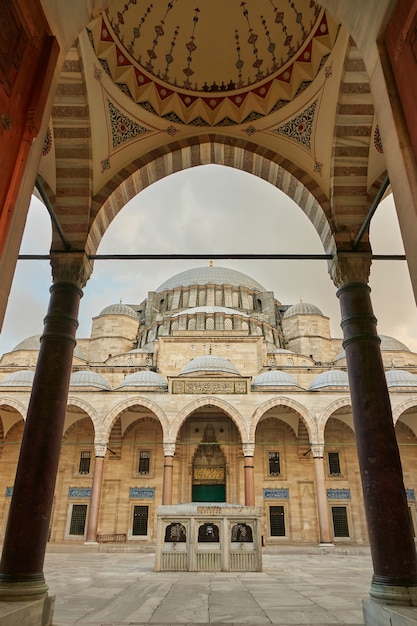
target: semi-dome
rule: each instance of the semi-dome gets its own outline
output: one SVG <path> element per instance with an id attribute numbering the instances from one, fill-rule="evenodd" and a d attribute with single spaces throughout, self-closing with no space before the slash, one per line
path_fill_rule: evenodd
<path id="1" fill-rule="evenodd" d="M 349 388 L 349 383 L 348 376 L 347 372 L 340 370 L 329 370 L 318 375 L 312 382 L 309 387 L 309 391 L 327 388 Z"/>
<path id="2" fill-rule="evenodd" d="M 384 335 L 378 335 L 381 341 L 380 348 L 381 351 L 403 351 L 410 352 L 410 349 L 404 344 L 398 340 L 392 337 Z M 335 360 L 346 358 L 345 350 L 342 350 L 337 356 Z"/>
<path id="3" fill-rule="evenodd" d="M 82 370 L 72 374 L 70 380 L 70 386 L 83 387 L 94 387 L 105 390 L 110 390 L 111 386 L 105 378 L 98 373 L 86 370 Z"/>
<path id="4" fill-rule="evenodd" d="M 24 339 L 11 350 L 11 352 L 24 351 L 39 351 L 40 345 L 41 333 L 36 335 L 30 336 Z M 85 361 L 85 357 L 81 349 L 76 345 L 74 349 L 74 356 Z"/>
<path id="5" fill-rule="evenodd" d="M 17 371 L 12 373 L 7 376 L 0 382 L 0 386 L 32 386 L 33 381 L 34 377 L 34 371 L 28 370 L 23 370 L 21 371 Z"/>
<path id="6" fill-rule="evenodd" d="M 164 292 L 179 287 L 187 287 L 193 285 L 230 285 L 236 287 L 244 287 L 261 292 L 265 292 L 265 288 L 259 283 L 250 277 L 238 271 L 229 268 L 210 266 L 200 267 L 184 271 L 175 275 L 166 281 L 157 288 L 155 292 Z"/>
<path id="7" fill-rule="evenodd" d="M 393 369 L 386 372 L 387 387 L 417 387 L 417 376 L 408 371 L 402 370 Z"/>
<path id="8" fill-rule="evenodd" d="M 128 387 L 157 387 L 166 390 L 168 389 L 168 384 L 166 379 L 162 376 L 152 371 L 147 370 L 145 371 L 135 372 L 126 376 L 122 383 L 120 384 L 119 388 Z"/>
<path id="9" fill-rule="evenodd" d="M 278 370 L 270 370 L 259 375 L 253 379 L 252 384 L 253 388 L 259 387 L 263 387 L 267 386 L 274 387 L 278 386 L 285 387 L 292 386 L 300 387 L 296 380 L 292 375 L 282 371 Z"/>
<path id="10" fill-rule="evenodd" d="M 310 303 L 301 301 L 291 306 L 286 310 L 284 314 L 284 319 L 294 315 L 323 315 L 320 309 L 316 306 Z"/>
<path id="11" fill-rule="evenodd" d="M 225 373 L 236 375 L 240 375 L 238 371 L 229 359 L 215 355 L 204 355 L 206 356 L 197 357 L 189 362 L 182 370 L 179 375 L 182 375 L 200 372 Z"/>
<path id="12" fill-rule="evenodd" d="M 121 303 L 112 304 L 104 308 L 98 316 L 107 315 L 124 315 L 136 318 L 138 318 L 136 311 L 131 307 L 125 304 L 120 302 Z"/>

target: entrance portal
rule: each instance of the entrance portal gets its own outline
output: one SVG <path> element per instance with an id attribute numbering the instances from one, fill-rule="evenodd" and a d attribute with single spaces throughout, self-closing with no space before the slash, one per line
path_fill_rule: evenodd
<path id="1" fill-rule="evenodd" d="M 215 431 L 211 423 L 205 425 L 204 433 L 201 442 L 198 446 L 193 459 L 192 488 L 192 502 L 226 502 L 226 487 L 225 483 L 226 469 L 226 461 L 223 453 L 216 439 Z"/>
<path id="2" fill-rule="evenodd" d="M 226 495 L 225 484 L 194 484 L 192 487 L 192 502 L 226 502 Z"/>

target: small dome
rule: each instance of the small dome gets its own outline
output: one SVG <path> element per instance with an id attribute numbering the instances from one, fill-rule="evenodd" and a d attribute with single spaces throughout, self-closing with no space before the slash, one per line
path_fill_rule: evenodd
<path id="1" fill-rule="evenodd" d="M 180 375 L 201 372 L 209 372 L 226 373 L 236 375 L 240 375 L 236 368 L 229 359 L 215 355 L 207 355 L 198 357 L 190 361 L 183 369 L 180 373 Z"/>
<path id="2" fill-rule="evenodd" d="M 72 374 L 70 380 L 70 386 L 83 387 L 95 387 L 101 389 L 109 390 L 111 389 L 110 385 L 106 379 L 98 373 L 91 371 L 86 370 L 82 370 Z"/>
<path id="3" fill-rule="evenodd" d="M 128 387 L 158 387 L 167 390 L 168 386 L 167 380 L 160 375 L 152 371 L 147 370 L 143 371 L 137 372 L 127 375 L 119 387 L 119 388 Z"/>
<path id="4" fill-rule="evenodd" d="M 383 335 L 378 335 L 381 341 L 380 348 L 381 351 L 405 351 L 410 352 L 410 349 L 404 344 L 398 340 L 389 336 Z M 335 360 L 346 358 L 345 350 L 343 350 L 337 355 Z"/>
<path id="5" fill-rule="evenodd" d="M 292 386 L 300 387 L 297 382 L 295 378 L 291 375 L 287 373 L 283 372 L 279 370 L 272 370 L 263 373 L 254 378 L 252 382 L 252 387 L 269 386 L 273 387 L 280 386 L 285 387 Z"/>
<path id="6" fill-rule="evenodd" d="M 209 284 L 218 285 L 229 285 L 239 287 L 241 286 L 261 292 L 265 292 L 264 287 L 250 277 L 238 271 L 227 268 L 212 266 L 205 266 L 184 271 L 175 275 L 166 281 L 157 288 L 155 292 L 162 292 L 171 290 L 177 287 L 187 287 L 193 285 L 205 285 Z"/>
<path id="7" fill-rule="evenodd" d="M 324 316 L 320 309 L 316 306 L 312 304 L 301 301 L 291 306 L 286 310 L 284 314 L 284 319 L 294 315 L 319 315 Z"/>
<path id="8" fill-rule="evenodd" d="M 118 304 L 113 304 L 106 307 L 102 310 L 99 316 L 106 315 L 123 315 L 131 317 L 138 319 L 136 311 L 131 307 L 125 304 L 121 303 L 116 303 Z"/>
<path id="9" fill-rule="evenodd" d="M 22 351 L 39 351 L 40 347 L 40 343 L 41 335 L 37 334 L 29 337 L 20 342 L 11 352 Z M 85 357 L 81 349 L 76 345 L 74 349 L 74 356 L 85 361 Z"/>
<path id="10" fill-rule="evenodd" d="M 409 371 L 392 369 L 386 372 L 387 387 L 417 387 L 417 376 Z"/>
<path id="11" fill-rule="evenodd" d="M 34 371 L 28 370 L 18 371 L 14 372 L 7 376 L 0 382 L 0 386 L 25 386 L 29 387 L 32 386 L 34 377 Z"/>
<path id="12" fill-rule="evenodd" d="M 230 308 L 226 307 L 214 306 L 199 306 L 197 307 L 193 307 L 189 309 L 183 310 L 174 314 L 173 317 L 182 315 L 187 314 L 195 314 L 202 313 L 209 314 L 222 313 L 230 315 L 238 315 L 242 317 L 248 317 L 250 316 L 235 309 Z"/>
<path id="13" fill-rule="evenodd" d="M 318 375 L 312 382 L 309 387 L 309 391 L 333 387 L 344 388 L 348 388 L 349 386 L 348 376 L 347 372 L 340 370 L 329 370 Z"/>

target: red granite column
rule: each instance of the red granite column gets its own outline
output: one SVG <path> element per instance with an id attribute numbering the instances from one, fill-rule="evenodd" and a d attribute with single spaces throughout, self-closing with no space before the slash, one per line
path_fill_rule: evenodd
<path id="1" fill-rule="evenodd" d="M 244 463 L 244 475 L 245 497 L 245 506 L 255 506 L 255 488 L 254 465 L 254 453 L 255 443 L 243 443 Z"/>
<path id="2" fill-rule="evenodd" d="M 326 484 L 325 483 L 324 461 L 323 457 L 324 453 L 324 444 L 311 444 L 311 449 L 313 454 L 316 485 L 316 492 L 319 524 L 320 544 L 331 544 L 332 540 L 330 528 L 329 509 L 328 511 Z"/>
<path id="3" fill-rule="evenodd" d="M 173 480 L 173 459 L 175 452 L 175 444 L 169 443 L 164 445 L 164 468 L 163 481 L 162 504 L 165 505 L 172 505 Z"/>
<path id="4" fill-rule="evenodd" d="M 417 592 L 417 557 L 408 508 L 398 447 L 394 430 L 391 407 L 380 349 L 380 340 L 377 334 L 376 321 L 372 309 L 369 286 L 362 282 L 352 282 L 341 285 L 337 294 L 340 301 L 344 342 L 351 394 L 353 417 L 374 572 L 370 594 L 374 599 L 391 604 L 414 605 Z"/>
<path id="5" fill-rule="evenodd" d="M 43 571 L 43 566 L 48 534 L 67 403 L 67 398 L 76 333 L 79 304 L 82 292 L 76 282 L 57 281 L 54 275 L 55 283 L 50 290 L 51 295 L 48 311 L 44 321 L 44 328 L 22 442 L 0 565 L 0 600 L 23 600 L 44 597 L 47 591 Z M 78 256 L 78 263 L 73 259 L 62 273 L 66 278 L 75 271 L 80 277 L 81 263 Z"/>
<path id="6" fill-rule="evenodd" d="M 93 478 L 90 502 L 87 526 L 86 540 L 85 543 L 97 543 L 97 533 L 101 498 L 104 463 L 104 459 L 106 454 L 107 448 L 107 444 L 95 444 L 95 461 L 93 474 Z"/>

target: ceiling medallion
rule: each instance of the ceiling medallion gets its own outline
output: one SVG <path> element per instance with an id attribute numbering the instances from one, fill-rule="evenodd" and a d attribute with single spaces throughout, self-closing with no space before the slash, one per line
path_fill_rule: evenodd
<path id="1" fill-rule="evenodd" d="M 198 119 L 210 126 L 225 125 L 225 120 L 230 119 L 233 124 L 243 124 L 252 113 L 261 117 L 271 112 L 278 101 L 288 102 L 313 81 L 334 46 L 338 31 L 337 24 L 312 0 L 304 0 L 281 2 L 279 12 L 276 0 L 230 1 L 226 9 L 223 0 L 214 0 L 208 5 L 190 8 L 179 2 L 151 3 L 146 6 L 134 0 L 115 1 L 108 10 L 88 26 L 90 41 L 103 68 L 127 95 L 145 109 L 159 116 L 181 124 L 189 124 Z"/>

